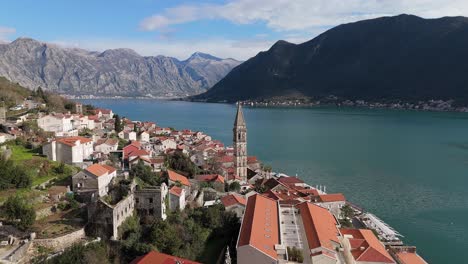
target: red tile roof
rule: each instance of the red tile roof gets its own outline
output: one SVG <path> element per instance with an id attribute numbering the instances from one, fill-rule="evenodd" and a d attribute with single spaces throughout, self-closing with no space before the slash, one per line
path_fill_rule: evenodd
<path id="1" fill-rule="evenodd" d="M 212 182 L 219 182 L 224 184 L 225 181 L 223 176 L 222 176 L 218 174 L 211 174 L 207 175 L 199 175 L 195 176 L 195 178 L 197 181 Z"/>
<path id="2" fill-rule="evenodd" d="M 256 156 L 248 156 L 247 159 L 247 163 L 257 163 L 258 161 Z"/>
<path id="3" fill-rule="evenodd" d="M 233 194 L 222 197 L 221 200 L 222 204 L 226 207 L 228 207 L 236 204 L 240 204 L 244 206 L 246 205 L 246 200 L 241 196 L 236 194 Z"/>
<path id="4" fill-rule="evenodd" d="M 346 199 L 342 193 L 337 193 L 335 194 L 331 194 L 319 195 L 319 198 L 321 202 L 331 202 L 346 201 Z"/>
<path id="5" fill-rule="evenodd" d="M 172 194 L 180 197 L 182 195 L 183 189 L 177 186 L 172 186 L 169 191 Z"/>
<path id="6" fill-rule="evenodd" d="M 200 263 L 193 261 L 173 256 L 161 253 L 154 251 L 152 251 L 147 254 L 143 256 L 137 258 L 130 263 L 131 264 L 200 264 Z"/>
<path id="7" fill-rule="evenodd" d="M 275 249 L 275 245 L 279 244 L 279 233 L 278 210 L 278 206 L 277 202 L 273 200 L 258 194 L 249 197 L 248 199 L 246 208 L 241 227 L 240 234 L 237 247 L 240 247 L 249 245 L 253 247 L 274 259 L 279 259 Z"/>
<path id="8" fill-rule="evenodd" d="M 373 233 L 371 230 L 365 229 L 341 229 L 342 236 L 351 236 L 347 239 L 349 239 L 351 247 L 351 253 L 356 261 L 367 262 L 392 263 L 396 263 L 386 250 L 384 246 Z"/>
<path id="9" fill-rule="evenodd" d="M 92 142 L 92 140 L 91 139 L 79 136 L 74 136 L 76 137 L 68 137 L 57 139 L 57 142 L 59 142 L 66 145 L 71 146 L 75 146 L 79 140 L 80 144 L 82 144 Z"/>
<path id="10" fill-rule="evenodd" d="M 188 181 L 187 177 L 184 176 L 172 170 L 168 170 L 169 179 L 174 182 L 179 182 L 183 185 L 187 186 L 191 186 L 190 182 Z"/>
<path id="11" fill-rule="evenodd" d="M 128 156 L 130 157 L 135 156 L 148 156 L 149 154 L 146 150 L 142 150 L 139 149 L 129 152 Z"/>
<path id="12" fill-rule="evenodd" d="M 234 162 L 234 156 L 230 156 L 224 155 L 225 156 L 218 157 L 217 160 L 218 162 L 225 163 L 230 163 Z"/>
<path id="13" fill-rule="evenodd" d="M 302 195 L 307 195 L 318 196 L 319 194 L 317 189 L 310 189 L 296 188 L 296 189 L 298 192 L 304 194 Z"/>
<path id="14" fill-rule="evenodd" d="M 87 171 L 96 176 L 96 177 L 103 176 L 103 175 L 112 173 L 117 170 L 111 166 L 98 164 L 94 164 L 84 169 Z"/>
<path id="15" fill-rule="evenodd" d="M 427 264 L 427 263 L 422 257 L 415 253 L 411 252 L 399 252 L 395 255 L 397 255 L 397 257 L 401 263 L 402 264 Z"/>
<path id="16" fill-rule="evenodd" d="M 98 109 L 94 110 L 94 114 L 95 112 L 96 114 L 100 112 L 103 114 L 110 114 L 112 110 L 106 109 Z"/>
<path id="17" fill-rule="evenodd" d="M 339 235 L 339 231 L 336 226 L 337 224 L 336 220 L 333 216 L 328 210 L 311 203 L 305 202 L 296 206 L 300 211 L 301 216 L 306 234 L 309 249 L 314 249 L 322 247 L 330 251 L 328 256 L 336 258 L 335 254 L 335 247 L 334 243 L 339 244 L 340 242 L 338 237 Z M 328 251 L 321 251 L 324 253 Z"/>
<path id="18" fill-rule="evenodd" d="M 299 183 L 301 184 L 305 182 L 299 178 L 295 177 L 283 177 L 285 176 L 281 177 L 277 180 L 280 182 L 287 185 L 291 184 L 295 184 Z"/>

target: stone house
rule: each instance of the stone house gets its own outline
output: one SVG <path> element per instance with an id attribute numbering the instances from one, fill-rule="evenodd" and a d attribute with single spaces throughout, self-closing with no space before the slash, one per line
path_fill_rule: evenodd
<path id="1" fill-rule="evenodd" d="M 135 207 L 137 211 L 138 215 L 143 216 L 151 215 L 164 220 L 167 218 L 167 210 L 166 206 L 168 201 L 168 188 L 166 184 L 162 182 L 161 186 L 138 189 L 135 192 Z"/>
<path id="2" fill-rule="evenodd" d="M 194 179 L 200 183 L 202 183 L 202 182 L 211 184 L 214 189 L 219 192 L 224 192 L 225 186 L 225 181 L 224 177 L 218 174 L 211 174 L 207 175 L 196 175 Z"/>
<path id="3" fill-rule="evenodd" d="M 128 146 L 123 147 L 123 153 L 124 159 L 128 159 L 130 153 L 134 151 L 139 150 L 141 149 L 141 145 L 138 141 L 134 141 L 130 143 L 132 144 L 126 145 Z"/>
<path id="4" fill-rule="evenodd" d="M 184 176 L 172 170 L 168 170 L 168 182 L 169 186 L 178 185 L 183 188 L 186 192 L 188 195 L 191 191 L 191 184 L 187 178 L 187 177 Z"/>
<path id="5" fill-rule="evenodd" d="M 156 142 L 155 147 L 158 151 L 163 152 L 173 149 L 177 149 L 177 143 L 174 139 L 165 137 L 160 137 L 160 139 Z"/>
<path id="6" fill-rule="evenodd" d="M 72 117 L 71 115 L 57 114 L 53 114 L 49 115 L 46 115 L 38 118 L 37 121 L 38 127 L 42 129 L 47 132 L 67 132 L 73 130 Z"/>
<path id="7" fill-rule="evenodd" d="M 93 225 L 97 226 L 100 230 L 104 230 L 104 234 L 112 239 L 119 239 L 118 228 L 128 217 L 133 215 L 135 207 L 134 195 L 135 194 L 131 193 L 116 204 L 112 205 L 100 199 L 88 205 L 88 222 Z"/>
<path id="8" fill-rule="evenodd" d="M 118 147 L 118 141 L 117 139 L 109 138 L 107 139 L 99 139 L 94 146 L 95 151 L 100 152 L 101 152 L 106 155 L 110 153 L 110 152 L 117 151 Z"/>
<path id="9" fill-rule="evenodd" d="M 150 136 L 148 132 L 142 131 L 144 132 L 139 133 L 138 138 L 139 141 L 142 142 L 149 142 L 150 138 Z"/>
<path id="10" fill-rule="evenodd" d="M 110 166 L 106 165 L 97 164 L 93 164 L 84 170 L 76 174 L 72 177 L 73 191 L 81 195 L 91 196 L 96 195 L 99 197 L 102 197 L 108 194 L 109 186 L 114 178 L 116 177 L 116 169 Z"/>
<path id="11" fill-rule="evenodd" d="M 48 143 L 43 146 L 43 154 L 47 156 L 47 158 L 54 161 L 63 162 L 68 164 L 81 163 L 86 159 L 90 159 L 93 152 L 93 144 L 91 139 L 79 136 L 73 137 L 67 137 L 54 140 Z"/>
<path id="12" fill-rule="evenodd" d="M 72 122 L 73 128 L 78 130 L 87 129 L 93 130 L 95 128 L 95 124 L 94 120 L 88 118 L 88 116 L 82 115 L 73 115 L 72 120 Z"/>
<path id="13" fill-rule="evenodd" d="M 162 169 L 164 165 L 164 161 L 165 161 L 164 157 L 160 156 L 157 156 L 152 158 L 138 157 L 136 158 L 131 160 L 129 163 L 130 169 L 139 162 L 141 161 L 146 165 L 151 167 L 153 172 L 160 172 Z"/>
<path id="14" fill-rule="evenodd" d="M 95 111 L 94 109 L 94 114 L 97 115 L 99 119 L 104 119 L 106 121 L 113 118 L 114 114 L 112 110 L 108 109 L 96 109 Z"/>
<path id="15" fill-rule="evenodd" d="M 137 139 L 137 133 L 134 131 L 122 131 L 118 133 L 118 137 L 122 139 L 133 141 L 136 141 Z"/>
<path id="16" fill-rule="evenodd" d="M 335 217 L 340 218 L 341 218 L 341 209 L 346 203 L 346 199 L 344 195 L 340 193 L 335 193 L 337 194 L 324 194 L 316 196 L 312 198 L 312 202 L 319 206 L 320 206 L 329 210 Z"/>
<path id="17" fill-rule="evenodd" d="M 69 188 L 66 186 L 51 186 L 47 191 L 47 195 L 51 200 L 55 202 L 59 202 L 62 198 L 65 198 L 67 192 L 69 192 Z"/>
<path id="18" fill-rule="evenodd" d="M 236 213 L 237 217 L 242 218 L 243 215 L 245 211 L 246 201 L 246 199 L 240 195 L 236 194 L 231 194 L 225 196 L 221 198 L 221 202 L 224 206 L 226 211 L 230 211 Z"/>
<path id="19" fill-rule="evenodd" d="M 186 190 L 177 186 L 172 186 L 169 191 L 169 206 L 171 211 L 180 210 L 180 211 L 184 210 L 186 205 L 185 201 L 186 197 Z"/>

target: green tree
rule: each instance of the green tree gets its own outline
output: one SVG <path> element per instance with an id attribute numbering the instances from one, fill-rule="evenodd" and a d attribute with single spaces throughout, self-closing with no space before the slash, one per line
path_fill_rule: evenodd
<path id="1" fill-rule="evenodd" d="M 123 127 L 121 119 L 119 115 L 117 114 L 113 117 L 115 118 L 114 125 L 114 130 L 118 133 L 122 131 L 123 129 Z"/>
<path id="2" fill-rule="evenodd" d="M 9 188 L 13 187 L 18 188 L 27 188 L 31 187 L 32 183 L 30 172 L 23 167 L 24 166 L 19 166 L 15 164 L 12 160 L 8 160 L 1 156 L 0 157 L 0 190 Z"/>
<path id="3" fill-rule="evenodd" d="M 141 179 L 146 183 L 153 186 L 159 186 L 161 183 L 161 178 L 158 173 L 152 171 L 151 167 L 145 165 L 143 161 L 139 160 L 137 164 L 132 166 L 132 167 L 130 171 L 130 175 L 133 177 L 137 177 Z"/>
<path id="4" fill-rule="evenodd" d="M 16 227 L 22 230 L 26 230 L 34 224 L 35 219 L 36 215 L 35 211 L 30 204 L 29 204 L 22 198 L 16 195 L 14 196 L 10 196 L 7 200 L 3 206 L 3 211 L 5 216 L 8 220 L 13 222 Z"/>
<path id="5" fill-rule="evenodd" d="M 152 225 L 150 232 L 150 239 L 151 243 L 155 245 L 158 249 L 167 254 L 174 255 L 178 255 L 179 251 L 183 244 L 181 237 L 181 233 L 177 230 L 175 226 L 170 224 L 168 221 L 164 221 L 158 220 Z"/>
<path id="6" fill-rule="evenodd" d="M 166 158 L 166 162 L 169 168 L 171 168 L 177 171 L 188 173 L 191 178 L 195 175 L 199 174 L 200 170 L 190 159 L 190 158 L 181 151 L 177 151 L 172 154 L 173 155 L 168 155 Z"/>
<path id="7" fill-rule="evenodd" d="M 241 186 L 239 182 L 235 181 L 233 181 L 233 182 L 229 184 L 229 191 L 233 191 L 238 192 L 241 190 Z"/>
<path id="8" fill-rule="evenodd" d="M 353 218 L 355 213 L 354 214 L 354 210 L 351 207 L 351 206 L 347 204 L 345 205 L 341 208 L 341 214 L 343 218 L 349 218 L 349 219 Z"/>

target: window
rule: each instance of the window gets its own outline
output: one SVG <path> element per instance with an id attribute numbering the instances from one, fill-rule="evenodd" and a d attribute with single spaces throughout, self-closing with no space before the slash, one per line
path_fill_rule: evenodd
<path id="1" fill-rule="evenodd" d="M 148 200 L 151 205 L 153 202 L 153 198 L 149 198 Z"/>
<path id="2" fill-rule="evenodd" d="M 139 203 L 139 198 L 137 198 L 135 199 L 136 203 Z"/>

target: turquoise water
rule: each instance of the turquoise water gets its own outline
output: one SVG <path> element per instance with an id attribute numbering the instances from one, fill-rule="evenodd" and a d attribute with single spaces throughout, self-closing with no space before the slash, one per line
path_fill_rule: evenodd
<path id="1" fill-rule="evenodd" d="M 298 175 L 312 185 L 318 184 L 327 185 L 327 192 L 342 192 L 350 200 L 373 212 L 405 236 L 404 241 L 417 246 L 419 253 L 431 263 L 467 263 L 468 254 L 468 114 L 354 109 L 285 109 L 245 108 L 244 112 L 248 129 L 248 150 L 250 155 L 256 155 L 265 163 L 272 165 L 275 170 Z M 143 100 L 89 100 L 87 103 L 111 109 L 134 120 L 152 120 L 163 126 L 170 126 L 179 129 L 187 128 L 204 131 L 231 146 L 235 105 Z"/>

